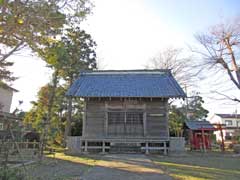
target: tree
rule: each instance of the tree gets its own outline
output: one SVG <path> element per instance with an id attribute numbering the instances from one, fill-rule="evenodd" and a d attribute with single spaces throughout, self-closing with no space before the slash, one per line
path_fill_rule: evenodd
<path id="1" fill-rule="evenodd" d="M 64 136 L 65 128 L 67 117 L 67 111 L 68 101 L 65 95 L 66 93 L 66 86 L 61 85 L 56 88 L 54 101 L 52 105 L 52 113 L 51 118 L 49 122 L 43 120 L 47 119 L 48 107 L 50 102 L 49 98 L 51 91 L 51 84 L 47 84 L 40 89 L 38 93 L 37 100 L 32 102 L 32 107 L 30 111 L 25 114 L 24 119 L 24 124 L 31 129 L 36 130 L 40 135 L 44 134 L 46 123 L 48 123 L 48 126 L 46 134 L 46 140 L 50 143 L 54 143 L 60 145 L 64 142 Z M 72 114 L 72 134 L 75 135 L 81 136 L 82 130 L 82 118 L 83 102 L 79 99 L 73 101 Z"/>
<path id="2" fill-rule="evenodd" d="M 171 107 L 170 105 L 169 120 L 169 127 L 170 135 L 173 136 L 179 137 L 182 136 L 183 130 L 183 125 L 186 119 L 187 119 L 184 112 L 183 113 L 183 109 L 173 105 Z"/>
<path id="3" fill-rule="evenodd" d="M 183 54 L 183 50 L 181 49 L 170 47 L 165 49 L 164 49 L 158 53 L 158 55 L 150 59 L 147 65 L 146 64 L 146 68 L 151 69 L 170 69 L 173 75 L 176 79 L 182 86 L 189 85 L 189 86 L 193 84 L 193 79 L 194 77 L 192 71 L 191 73 L 190 57 L 184 57 Z"/>
<path id="4" fill-rule="evenodd" d="M 211 27 L 210 30 L 205 33 L 200 33 L 194 36 L 203 48 L 203 50 L 192 50 L 202 56 L 202 61 L 196 65 L 201 68 L 200 71 L 207 67 L 209 71 L 214 71 L 214 69 L 223 70 L 233 84 L 238 90 L 240 93 L 240 63 L 239 58 L 240 48 L 240 17 L 226 23 L 216 25 Z M 224 96 L 229 99 L 233 101 L 240 102 L 240 98 L 239 95 L 235 97 L 216 91 L 219 94 Z"/>
<path id="5" fill-rule="evenodd" d="M 13 80 L 10 73 L 7 69 L 7 67 L 12 65 L 12 63 L 8 62 L 7 59 L 8 58 L 18 51 L 22 50 L 25 47 L 29 47 L 35 52 L 39 48 L 43 46 L 49 38 L 55 37 L 60 34 L 65 25 L 69 24 L 76 22 L 79 24 L 82 19 L 90 12 L 91 8 L 91 3 L 87 0 L 74 1 L 62 0 L 2 0 L 0 3 L 0 45 L 1 49 L 0 54 L 0 80 Z"/>
<path id="6" fill-rule="evenodd" d="M 189 104 L 188 104 L 186 108 L 187 108 L 187 118 L 191 120 L 204 120 L 207 116 L 209 112 L 208 110 L 207 110 L 203 107 L 204 101 L 202 97 L 198 95 L 200 94 L 198 93 L 193 92 L 190 98 Z"/>
<path id="7" fill-rule="evenodd" d="M 183 125 L 185 121 L 189 120 L 193 120 L 197 121 L 201 120 L 205 120 L 208 114 L 208 110 L 207 110 L 203 107 L 203 103 L 204 103 L 203 99 L 200 95 L 199 97 L 199 93 L 192 92 L 192 94 L 190 98 L 189 97 L 189 102 L 187 105 L 183 105 L 179 107 L 175 105 L 170 105 L 169 114 L 169 126 L 170 134 L 173 136 L 182 136 L 183 130 Z"/>
<path id="8" fill-rule="evenodd" d="M 56 88 L 58 79 L 61 78 L 66 82 L 67 89 L 72 85 L 74 81 L 78 76 L 81 70 L 85 70 L 92 69 L 96 67 L 96 55 L 95 51 L 96 43 L 92 40 L 91 36 L 84 31 L 77 27 L 70 27 L 72 28 L 65 29 L 64 33 L 60 39 L 55 41 L 47 42 L 45 47 L 39 50 L 38 51 L 41 57 L 46 60 L 46 61 L 54 71 L 52 95 L 50 99 L 54 98 L 54 88 Z M 71 133 L 71 126 L 72 104 L 72 97 L 68 97 L 68 114 L 65 129 L 65 140 Z M 49 105 L 49 116 L 51 113 L 51 102 Z"/>
<path id="9" fill-rule="evenodd" d="M 62 64 L 60 70 L 60 74 L 63 79 L 67 82 L 67 87 L 69 88 L 71 86 L 78 76 L 80 71 L 83 70 L 93 69 L 96 68 L 96 55 L 95 51 L 96 45 L 95 41 L 92 40 L 91 36 L 84 31 L 77 27 L 78 28 L 67 29 L 67 33 L 62 38 L 68 58 L 68 60 L 63 63 Z M 67 136 L 71 135 L 72 110 L 72 97 L 68 97 L 68 113 L 67 120 L 65 128 L 65 141 L 67 137 Z"/>
<path id="10" fill-rule="evenodd" d="M 53 109 L 51 118 L 52 119 L 48 122 L 42 120 L 47 118 L 48 109 L 50 101 L 49 99 L 49 95 L 51 92 L 51 85 L 49 84 L 44 86 L 43 86 L 38 93 L 38 99 L 36 102 L 32 102 L 33 106 L 29 112 L 27 112 L 24 118 L 24 123 L 34 129 L 40 134 L 43 134 L 45 129 L 45 124 L 43 123 L 48 123 L 49 128 L 47 130 L 47 138 L 50 142 L 54 142 L 60 144 L 61 144 L 63 136 L 64 128 L 64 122 L 66 118 L 65 114 L 66 110 L 66 104 L 67 102 L 65 96 L 66 89 L 62 86 L 60 86 L 56 88 L 56 93 L 54 102 L 52 106 Z"/>

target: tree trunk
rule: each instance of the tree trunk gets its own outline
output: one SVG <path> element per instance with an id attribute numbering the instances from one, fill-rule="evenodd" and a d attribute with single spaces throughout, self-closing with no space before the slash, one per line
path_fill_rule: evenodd
<path id="1" fill-rule="evenodd" d="M 236 79 L 238 80 L 236 80 L 238 89 L 240 89 L 240 68 L 239 68 L 237 63 L 236 61 L 235 54 L 234 54 L 232 46 L 230 45 L 230 41 L 228 37 L 227 39 L 224 40 L 226 41 L 224 41 L 227 48 L 231 57 L 232 67 L 233 67 L 233 71 L 235 71 L 236 75 Z"/>
<path id="2" fill-rule="evenodd" d="M 68 98 L 68 110 L 66 123 L 65 127 L 64 138 L 64 144 L 66 147 L 67 141 L 67 137 L 71 135 L 71 130 L 72 114 L 72 98 L 70 95 Z M 71 86 L 73 82 L 73 78 L 70 78 L 69 88 Z"/>
<path id="3" fill-rule="evenodd" d="M 49 86 L 49 99 L 48 103 L 47 116 L 43 123 L 44 123 L 44 129 L 41 141 L 41 148 L 40 157 L 42 160 L 43 154 L 43 152 L 47 144 L 47 136 L 50 124 L 50 123 L 52 116 L 52 109 L 54 101 L 56 91 L 58 80 L 58 70 L 54 70 L 56 71 L 53 73 L 52 85 Z"/>
<path id="4" fill-rule="evenodd" d="M 66 147 L 67 137 L 71 135 L 71 125 L 72 111 L 72 97 L 70 97 L 72 96 L 68 97 L 68 110 L 66 123 L 65 128 L 64 138 L 65 140 L 65 145 Z"/>

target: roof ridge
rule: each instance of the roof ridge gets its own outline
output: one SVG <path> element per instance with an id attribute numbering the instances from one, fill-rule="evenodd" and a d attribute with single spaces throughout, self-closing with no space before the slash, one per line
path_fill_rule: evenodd
<path id="1" fill-rule="evenodd" d="M 237 114 L 235 113 L 216 113 L 216 115 L 235 115 Z M 240 114 L 238 114 L 236 115 L 240 115 Z"/>
<path id="2" fill-rule="evenodd" d="M 133 70 L 87 70 L 80 72 L 80 75 L 87 75 L 85 74 L 93 75 L 97 74 L 100 75 L 98 74 L 108 75 L 125 74 L 171 74 L 171 70 L 169 69 L 137 69 Z"/>

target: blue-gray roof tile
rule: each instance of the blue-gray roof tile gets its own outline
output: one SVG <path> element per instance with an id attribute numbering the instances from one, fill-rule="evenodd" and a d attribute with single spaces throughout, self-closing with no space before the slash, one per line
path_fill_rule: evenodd
<path id="1" fill-rule="evenodd" d="M 208 121 L 185 121 L 185 124 L 189 129 L 194 130 L 201 130 L 202 128 L 205 129 L 214 130 L 214 126 Z"/>
<path id="2" fill-rule="evenodd" d="M 67 95 L 71 96 L 86 97 L 185 97 L 185 93 L 176 81 L 171 74 L 169 70 L 128 70 L 124 71 L 94 71 L 82 72 L 77 80 L 73 84 L 68 91 Z"/>

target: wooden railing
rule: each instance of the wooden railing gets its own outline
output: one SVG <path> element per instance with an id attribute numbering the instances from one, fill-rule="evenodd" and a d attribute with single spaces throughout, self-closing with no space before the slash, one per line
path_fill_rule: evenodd
<path id="1" fill-rule="evenodd" d="M 168 145 L 170 141 L 166 138 L 161 138 L 163 139 L 157 138 L 88 138 L 77 136 L 69 136 L 67 142 L 67 146 L 70 151 L 71 152 L 75 153 L 88 152 L 92 150 L 98 150 L 103 153 L 107 152 L 111 148 L 111 144 L 118 143 L 124 143 L 128 144 L 133 143 L 137 143 L 141 145 L 141 150 L 147 154 L 151 153 L 153 151 L 161 151 L 166 155 L 168 151 L 169 147 Z"/>

